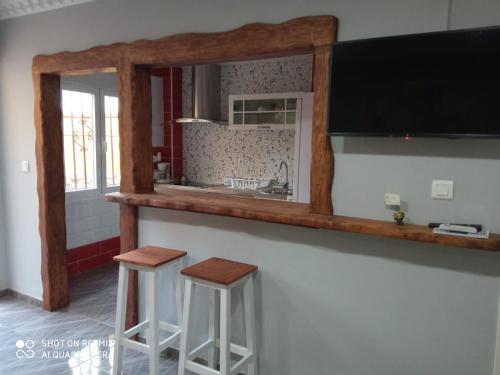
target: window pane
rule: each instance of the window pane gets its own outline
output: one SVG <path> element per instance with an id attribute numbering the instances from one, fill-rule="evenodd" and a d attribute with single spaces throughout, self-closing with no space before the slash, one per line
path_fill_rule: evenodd
<path id="1" fill-rule="evenodd" d="M 245 101 L 245 111 L 275 111 L 284 110 L 285 106 L 285 99 L 251 99 Z"/>
<path id="2" fill-rule="evenodd" d="M 64 147 L 65 176 L 66 182 L 66 191 L 74 191 L 90 189 L 96 189 L 96 163 L 95 130 L 94 95 L 87 93 L 67 90 L 63 90 L 62 95 L 63 121 Z"/>
<path id="3" fill-rule="evenodd" d="M 284 124 L 285 117 L 283 112 L 276 113 L 245 113 L 245 124 Z"/>
<path id="4" fill-rule="evenodd" d="M 286 123 L 289 124 L 295 124 L 296 122 L 296 112 L 287 112 L 286 115 Z"/>
<path id="5" fill-rule="evenodd" d="M 243 100 L 235 100 L 233 104 L 233 111 L 243 111 Z"/>
<path id="6" fill-rule="evenodd" d="M 106 187 L 115 187 L 120 185 L 120 161 L 119 138 L 119 127 L 118 110 L 119 112 L 118 98 L 113 96 L 104 96 L 105 131 L 106 145 Z"/>
<path id="7" fill-rule="evenodd" d="M 233 124 L 242 124 L 243 122 L 243 114 L 239 113 L 241 114 L 234 114 L 233 117 Z"/>
<path id="8" fill-rule="evenodd" d="M 296 110 L 297 106 L 297 99 L 287 99 L 287 110 Z"/>

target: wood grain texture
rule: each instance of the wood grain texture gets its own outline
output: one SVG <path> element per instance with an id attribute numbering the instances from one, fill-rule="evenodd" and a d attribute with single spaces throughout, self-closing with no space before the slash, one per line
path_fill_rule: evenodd
<path id="1" fill-rule="evenodd" d="M 118 76 L 119 108 L 120 159 L 121 175 L 120 191 L 141 193 L 153 191 L 153 184 L 151 163 L 152 147 L 152 121 L 151 80 L 149 68 L 133 66 L 126 57 L 119 61 L 117 72 Z M 137 207 L 129 207 L 121 205 L 120 216 L 121 254 L 138 248 L 138 212 Z M 138 271 L 130 271 L 129 276 L 126 322 L 126 327 L 130 328 L 138 324 Z"/>
<path id="2" fill-rule="evenodd" d="M 132 43 L 130 50 L 130 60 L 137 64 L 147 64 L 155 66 L 193 64 L 244 60 L 291 55 L 306 52 L 312 52 L 315 46 L 328 45 L 333 44 L 336 27 L 336 18 L 332 16 L 314 16 L 294 19 L 280 24 L 269 24 L 259 23 L 249 24 L 230 31 L 211 33 L 191 33 L 171 36 L 152 41 L 145 40 Z"/>
<path id="3" fill-rule="evenodd" d="M 311 212 L 325 215 L 329 215 L 333 214 L 332 196 L 332 189 L 334 170 L 334 158 L 329 136 L 327 136 L 329 107 L 330 73 L 331 65 L 331 46 L 322 46 L 315 49 L 314 60 L 314 98 L 313 119 L 312 142 L 312 155 L 310 177 L 311 194 L 310 205 Z"/>
<path id="4" fill-rule="evenodd" d="M 224 285 L 229 285 L 254 272 L 257 271 L 257 266 L 233 261 L 214 257 L 195 264 L 182 270 L 181 273 L 184 275 Z"/>
<path id="5" fill-rule="evenodd" d="M 144 193 L 153 191 L 153 180 L 151 164 L 152 156 L 152 126 L 151 74 L 149 69 L 133 65 L 126 59 L 122 59 L 118 67 L 118 85 L 120 109 L 119 114 L 120 151 L 121 181 L 120 190 L 124 192 Z"/>
<path id="6" fill-rule="evenodd" d="M 39 200 L 39 230 L 41 241 L 41 272 L 43 288 L 43 308 L 52 311 L 67 306 L 69 302 L 66 241 L 65 204 L 65 189 L 63 143 L 60 80 L 60 76 L 34 73 L 35 115 L 36 142 L 35 146 L 37 165 L 37 188 Z"/>
<path id="7" fill-rule="evenodd" d="M 120 253 L 123 254 L 135 249 L 138 247 L 138 207 L 122 204 L 120 206 Z M 127 329 L 132 327 L 138 324 L 138 272 L 130 270 L 129 275 L 127 302 L 126 325 Z"/>
<path id="8" fill-rule="evenodd" d="M 134 264 L 135 265 L 146 267 L 155 268 L 178 259 L 188 254 L 184 251 L 151 246 L 145 246 L 113 257 L 114 261 Z"/>
<path id="9" fill-rule="evenodd" d="M 36 71 L 41 73 L 70 75 L 75 74 L 90 74 L 104 72 L 115 72 L 119 59 L 126 54 L 127 43 L 117 43 L 112 45 L 94 47 L 88 50 L 75 52 L 67 51 L 49 55 L 38 55 L 33 58 L 33 67 Z"/>
<path id="10" fill-rule="evenodd" d="M 84 51 L 72 52 L 67 51 L 51 55 L 40 55 L 36 56 L 33 63 L 37 70 L 44 73 L 72 74 L 80 71 L 84 72 L 107 71 L 116 68 L 121 58 L 126 58 L 134 65 L 162 66 L 231 61 L 283 56 L 313 51 L 314 47 L 332 44 L 335 39 L 337 20 L 334 16 L 309 16 L 294 19 L 280 24 L 272 24 L 254 23 L 229 31 L 213 33 L 189 33 L 170 36 L 155 40 L 140 40 L 130 43 L 120 43 L 104 46 L 95 47 Z"/>
<path id="11" fill-rule="evenodd" d="M 242 197 L 224 195 L 220 193 L 183 191 L 166 187 L 156 189 L 156 193 L 142 194 L 110 193 L 106 195 L 105 199 L 110 202 L 117 202 L 122 204 L 153 207 L 205 213 L 271 222 L 308 227 L 366 234 L 370 235 L 446 245 L 473 249 L 493 251 L 500 251 L 500 235 L 492 234 L 489 240 L 473 239 L 433 234 L 431 229 L 425 226 L 408 224 L 403 226 L 396 226 L 393 222 L 333 215 L 326 215 L 311 213 L 307 204 Z"/>

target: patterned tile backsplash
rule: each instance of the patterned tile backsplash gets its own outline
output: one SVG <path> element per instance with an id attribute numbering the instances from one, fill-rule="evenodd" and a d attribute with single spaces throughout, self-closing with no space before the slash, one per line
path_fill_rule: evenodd
<path id="1" fill-rule="evenodd" d="M 293 184 L 293 179 L 295 131 L 285 130 L 233 130 L 226 127 L 213 124 L 192 123 L 183 127 L 183 173 L 189 180 L 222 182 L 225 177 L 255 178 L 279 178 L 284 182 L 284 172 L 278 175 L 278 171 L 281 161 L 287 162 L 289 169 L 289 182 Z M 225 64 L 221 65 L 221 119 L 228 120 L 228 94 L 239 94 L 268 93 L 311 91 L 312 67 L 312 55 L 302 55 L 283 58 Z M 186 117 L 191 115 L 191 68 L 186 66 L 183 70 L 183 112 Z"/>

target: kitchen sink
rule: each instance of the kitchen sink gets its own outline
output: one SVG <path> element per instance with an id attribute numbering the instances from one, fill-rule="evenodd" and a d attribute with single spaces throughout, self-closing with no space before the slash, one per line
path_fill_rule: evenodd
<path id="1" fill-rule="evenodd" d="M 290 189 L 281 187 L 272 186 L 270 187 L 262 188 L 257 190 L 259 193 L 267 195 L 267 194 L 282 195 L 292 195 L 292 191 Z"/>

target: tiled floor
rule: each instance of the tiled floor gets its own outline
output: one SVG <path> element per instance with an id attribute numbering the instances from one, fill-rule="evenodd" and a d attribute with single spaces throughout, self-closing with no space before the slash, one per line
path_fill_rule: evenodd
<path id="1" fill-rule="evenodd" d="M 66 310 L 52 313 L 9 296 L 0 298 L 0 375 L 46 374 L 57 375 L 109 374 L 111 370 L 113 343 L 107 341 L 113 338 L 117 280 L 117 265 L 108 265 L 80 275 L 70 282 L 70 305 Z M 148 361 L 144 354 L 125 349 L 123 374 L 148 374 Z M 161 374 L 177 374 L 177 361 L 168 358 L 163 353 L 160 368 Z"/>

